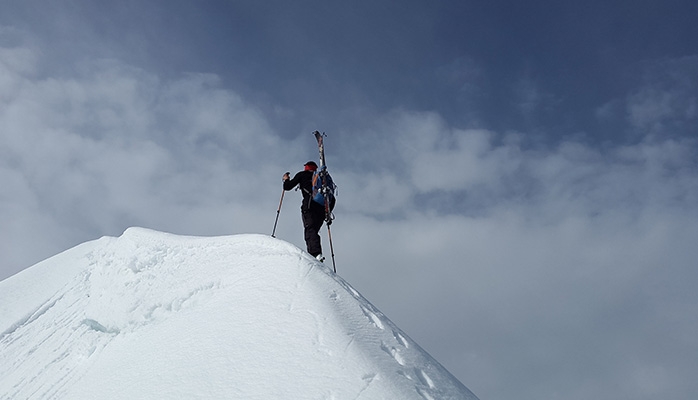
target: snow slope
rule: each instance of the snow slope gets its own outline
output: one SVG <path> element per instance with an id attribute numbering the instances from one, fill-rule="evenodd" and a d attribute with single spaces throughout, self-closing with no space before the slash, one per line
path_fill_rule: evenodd
<path id="1" fill-rule="evenodd" d="M 77 246 L 0 282 L 0 399 L 477 399 L 471 392 L 341 278 L 306 253 L 288 243 L 262 235 L 241 235 L 208 238 L 179 236 L 131 227 L 119 238 L 106 237 Z"/>

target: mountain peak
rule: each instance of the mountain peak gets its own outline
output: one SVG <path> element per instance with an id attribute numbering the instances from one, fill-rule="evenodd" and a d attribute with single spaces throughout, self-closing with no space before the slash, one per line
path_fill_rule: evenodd
<path id="1" fill-rule="evenodd" d="M 268 236 L 251 234 L 217 237 L 194 237 L 173 235 L 140 228 L 129 228 L 119 238 L 106 237 L 79 245 L 0 282 L 0 398 L 52 398 L 93 399 L 98 397 L 119 398 L 372 399 L 477 399 L 473 394 L 344 280 L 296 246 Z"/>

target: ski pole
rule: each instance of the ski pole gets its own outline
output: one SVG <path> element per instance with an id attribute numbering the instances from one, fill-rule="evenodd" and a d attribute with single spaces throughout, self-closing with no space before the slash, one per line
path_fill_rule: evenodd
<path id="1" fill-rule="evenodd" d="M 337 272 L 336 267 L 334 250 L 333 249 L 333 245 L 331 233 L 330 224 L 327 225 L 327 226 L 329 242 L 330 246 L 332 262 L 334 271 L 335 273 Z"/>
<path id="2" fill-rule="evenodd" d="M 282 189 L 282 193 L 277 211 L 277 213 L 274 225 L 273 231 L 271 235 L 274 239 L 275 237 L 275 233 L 279 217 L 282 204 L 285 192 L 286 191 Z"/>

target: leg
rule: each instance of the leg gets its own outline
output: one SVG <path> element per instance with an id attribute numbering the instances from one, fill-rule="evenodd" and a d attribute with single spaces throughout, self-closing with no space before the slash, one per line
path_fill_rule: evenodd
<path id="1" fill-rule="evenodd" d="M 302 215 L 304 230 L 304 235 L 308 252 L 314 257 L 322 253 L 321 242 L 319 231 L 323 222 L 322 218 L 317 218 L 316 213 L 314 213 L 310 210 L 303 210 Z"/>

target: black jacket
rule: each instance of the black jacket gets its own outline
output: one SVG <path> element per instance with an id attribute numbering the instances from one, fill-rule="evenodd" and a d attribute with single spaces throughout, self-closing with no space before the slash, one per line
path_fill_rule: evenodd
<path id="1" fill-rule="evenodd" d="M 298 186 L 300 187 L 303 197 L 303 201 L 301 207 L 303 210 L 307 210 L 314 204 L 321 207 L 319 204 L 313 203 L 311 199 L 312 189 L 312 183 L 313 171 L 308 170 L 304 170 L 299 172 L 291 179 L 284 181 L 283 186 L 284 190 L 291 190 Z"/>
<path id="2" fill-rule="evenodd" d="M 291 190 L 298 185 L 300 187 L 303 197 L 303 201 L 301 207 L 302 211 L 311 211 L 314 213 L 325 213 L 325 208 L 322 204 L 312 201 L 313 179 L 314 171 L 305 170 L 299 172 L 291 179 L 284 181 L 283 186 L 284 190 Z M 329 202 L 329 211 L 333 210 L 335 205 L 336 199 L 332 196 Z"/>

